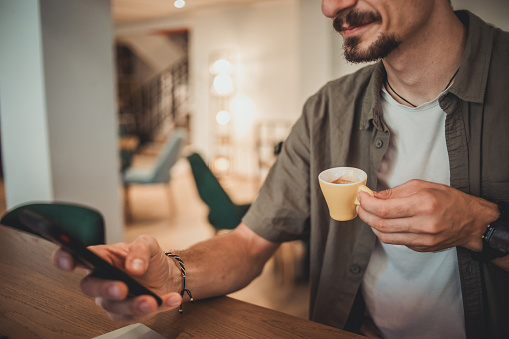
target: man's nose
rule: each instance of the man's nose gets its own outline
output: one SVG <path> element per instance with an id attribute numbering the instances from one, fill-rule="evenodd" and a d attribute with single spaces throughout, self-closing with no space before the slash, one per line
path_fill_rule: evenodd
<path id="1" fill-rule="evenodd" d="M 358 0 L 322 0 L 321 9 L 322 7 L 322 13 L 327 17 L 331 18 L 335 18 L 341 10 L 352 7 L 356 4 Z"/>

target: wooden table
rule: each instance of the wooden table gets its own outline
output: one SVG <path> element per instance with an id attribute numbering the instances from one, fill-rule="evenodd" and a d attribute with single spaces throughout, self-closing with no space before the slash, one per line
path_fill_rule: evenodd
<path id="1" fill-rule="evenodd" d="M 19 338 L 91 338 L 114 330 L 127 325 L 112 322 L 92 300 L 80 292 L 79 283 L 85 272 L 80 269 L 72 273 L 59 271 L 50 262 L 51 252 L 57 247 L 46 240 L 0 225 L 0 336 L 6 336 L 10 339 Z M 184 305 L 184 315 L 175 310 L 162 313 L 143 323 L 167 338 L 327 338 L 363 338 L 354 334 L 227 297 L 219 297 Z"/>

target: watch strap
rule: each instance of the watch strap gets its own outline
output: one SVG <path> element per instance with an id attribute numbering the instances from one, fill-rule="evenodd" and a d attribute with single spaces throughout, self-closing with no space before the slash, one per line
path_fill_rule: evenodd
<path id="1" fill-rule="evenodd" d="M 500 213 L 500 217 L 495 221 L 490 224 L 482 237 L 483 247 L 482 252 L 474 253 L 474 258 L 483 261 L 490 261 L 496 258 L 502 257 L 509 254 L 509 204 L 503 202 L 499 202 L 498 205 Z"/>

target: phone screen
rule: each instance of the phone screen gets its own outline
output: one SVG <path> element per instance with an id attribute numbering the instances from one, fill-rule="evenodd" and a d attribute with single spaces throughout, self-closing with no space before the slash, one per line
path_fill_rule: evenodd
<path id="1" fill-rule="evenodd" d="M 129 291 L 129 295 L 133 296 L 142 295 L 149 295 L 155 298 L 158 304 L 161 305 L 162 301 L 160 297 L 139 283 L 133 278 L 125 272 L 113 266 L 87 248 L 83 243 L 66 232 L 60 227 L 41 215 L 32 211 L 24 210 L 20 212 L 19 218 L 23 224 L 42 237 L 60 246 L 74 256 L 78 261 L 91 270 L 93 276 L 110 280 L 118 280 L 124 282 L 127 286 Z"/>

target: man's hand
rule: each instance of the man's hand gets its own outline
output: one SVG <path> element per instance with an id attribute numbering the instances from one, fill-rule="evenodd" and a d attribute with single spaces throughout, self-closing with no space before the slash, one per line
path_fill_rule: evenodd
<path id="1" fill-rule="evenodd" d="M 360 203 L 358 214 L 361 219 L 371 226 L 374 232 L 381 241 L 388 244 L 397 244 L 404 245 L 416 251 L 425 252 L 437 251 L 457 246 L 462 246 L 474 251 L 482 251 L 482 238 L 487 226 L 499 217 L 498 205 L 464 193 L 449 186 L 418 180 L 411 180 L 397 187 L 376 193 L 374 198 L 361 191 L 358 196 Z"/>
<path id="2" fill-rule="evenodd" d="M 81 283 L 81 289 L 85 295 L 95 298 L 97 304 L 105 309 L 111 319 L 121 322 L 133 322 L 153 315 L 157 313 L 178 307 L 183 299 L 177 291 L 181 288 L 180 272 L 174 262 L 166 256 L 159 246 L 155 238 L 147 236 L 140 236 L 131 244 L 121 243 L 109 245 L 90 246 L 91 250 L 111 264 L 125 271 L 143 285 L 161 297 L 163 303 L 159 308 L 156 301 L 152 296 L 145 295 L 134 297 L 128 297 L 128 288 L 123 282 L 100 279 L 89 275 L 84 278 Z M 53 262 L 59 268 L 65 271 L 70 271 L 75 268 L 76 263 L 70 254 L 62 250 L 57 250 L 53 256 Z"/>

